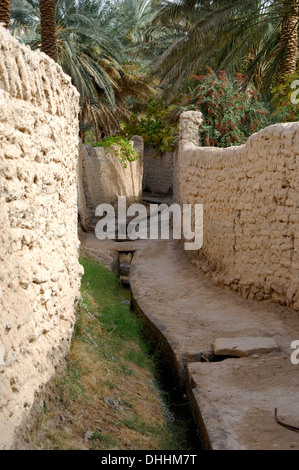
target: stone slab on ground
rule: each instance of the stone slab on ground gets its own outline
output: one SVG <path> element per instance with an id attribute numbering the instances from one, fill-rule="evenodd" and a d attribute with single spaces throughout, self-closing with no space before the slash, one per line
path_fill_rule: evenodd
<path id="1" fill-rule="evenodd" d="M 299 419 L 298 366 L 292 364 L 289 355 L 272 353 L 258 358 L 251 357 L 236 359 L 228 359 L 221 362 L 211 363 L 193 363 L 188 365 L 188 393 L 193 395 L 193 407 L 198 409 L 194 411 L 201 414 L 200 418 L 204 422 L 206 438 L 209 440 L 210 448 L 214 450 L 299 450 L 299 434 L 283 427 L 276 423 L 274 416 L 275 407 L 281 421 L 294 426 L 299 426 Z"/>
<path id="2" fill-rule="evenodd" d="M 145 202 L 152 204 L 165 204 L 170 205 L 172 202 L 172 197 L 167 196 L 155 197 L 146 196 L 141 199 Z"/>
<path id="3" fill-rule="evenodd" d="M 269 353 L 276 350 L 276 351 L 280 350 L 277 344 L 272 338 L 268 337 L 244 337 L 238 338 L 232 337 L 234 338 L 218 338 L 214 341 L 213 346 L 214 354 L 217 356 L 227 356 L 246 357 L 253 354 L 262 354 Z"/>
<path id="4" fill-rule="evenodd" d="M 83 231 L 79 229 L 79 238 L 81 243 L 80 248 L 81 254 L 85 256 L 90 257 L 100 263 L 106 267 L 111 271 L 116 271 L 118 263 L 118 254 L 123 252 L 125 253 L 134 251 L 138 248 L 143 246 L 143 241 L 129 241 L 117 242 L 113 240 L 98 240 L 94 234 L 88 233 Z"/>

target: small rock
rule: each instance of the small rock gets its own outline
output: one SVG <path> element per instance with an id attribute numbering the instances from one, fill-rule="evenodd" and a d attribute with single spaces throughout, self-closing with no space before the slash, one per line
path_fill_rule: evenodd
<path id="1" fill-rule="evenodd" d="M 119 258 L 120 265 L 122 265 L 122 263 L 125 267 L 126 264 L 129 268 L 132 260 L 133 254 L 129 252 L 130 253 L 120 253 Z"/>
<path id="2" fill-rule="evenodd" d="M 105 399 L 105 403 L 110 407 L 116 409 L 120 411 L 124 410 L 123 409 L 120 399 L 117 397 L 108 397 Z"/>
<path id="3" fill-rule="evenodd" d="M 90 440 L 93 436 L 94 432 L 92 431 L 87 431 L 84 435 L 84 440 Z"/>

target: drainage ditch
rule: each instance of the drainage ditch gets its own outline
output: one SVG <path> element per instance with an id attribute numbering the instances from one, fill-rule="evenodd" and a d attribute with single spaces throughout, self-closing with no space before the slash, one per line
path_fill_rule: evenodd
<path id="1" fill-rule="evenodd" d="M 179 386 L 176 378 L 170 370 L 168 366 L 159 358 L 159 352 L 157 347 L 151 342 L 151 353 L 158 357 L 158 375 L 156 378 L 159 392 L 168 424 L 174 428 L 180 429 L 181 440 L 184 444 L 184 450 L 200 451 L 204 448 L 201 440 L 200 433 L 192 414 L 187 397 L 181 390 Z M 133 250 L 124 252 L 119 252 L 118 261 L 118 277 L 120 282 L 123 300 L 123 303 L 128 304 L 133 311 L 132 297 L 129 278 L 130 268 L 134 254 Z"/>

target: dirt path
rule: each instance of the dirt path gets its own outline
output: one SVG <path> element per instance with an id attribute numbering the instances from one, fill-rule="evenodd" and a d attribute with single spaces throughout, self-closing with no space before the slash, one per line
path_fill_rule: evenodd
<path id="1" fill-rule="evenodd" d="M 179 245 L 174 242 L 151 241 L 122 243 L 100 242 L 90 235 L 81 235 L 82 247 L 98 253 L 108 253 L 112 258 L 119 249 L 135 251 L 130 276 L 131 287 L 136 309 L 144 318 L 149 331 L 165 353 L 166 358 L 186 389 L 197 421 L 202 430 L 207 448 L 218 449 L 299 449 L 299 434 L 281 426 L 274 420 L 274 409 L 278 408 L 278 416 L 283 421 L 299 427 L 299 365 L 291 364 L 291 343 L 299 338 L 299 315 L 285 308 L 261 302 L 245 300 L 231 291 L 225 291 L 215 286 L 189 263 Z M 215 351 L 213 344 L 215 339 L 231 338 L 225 350 Z M 236 354 L 246 356 L 241 358 L 225 358 Z"/>

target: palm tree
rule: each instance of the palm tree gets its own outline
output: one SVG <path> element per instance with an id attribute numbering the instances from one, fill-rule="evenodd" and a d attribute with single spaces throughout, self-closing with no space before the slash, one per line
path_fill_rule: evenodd
<path id="1" fill-rule="evenodd" d="M 116 16 L 117 26 L 116 30 L 118 30 L 122 37 L 122 40 L 130 44 L 135 44 L 141 40 L 145 29 L 151 21 L 155 15 L 151 0 L 116 0 L 115 5 L 115 14 L 117 11 L 117 18 Z"/>
<path id="2" fill-rule="evenodd" d="M 285 76 L 291 75 L 295 73 L 296 69 L 298 45 L 298 29 L 299 5 L 298 0 L 284 0 L 283 4 L 282 13 L 282 24 L 280 36 L 281 62 L 280 67 L 280 71 L 281 79 L 283 80 Z"/>
<path id="3" fill-rule="evenodd" d="M 163 0 L 115 0 L 115 16 L 117 20 L 116 27 L 116 31 L 119 35 L 124 46 L 127 56 L 140 64 L 142 68 L 147 70 L 148 74 L 158 58 L 173 42 L 179 38 L 178 31 L 181 27 L 164 24 L 154 25 L 153 21 L 163 6 Z"/>
<path id="4" fill-rule="evenodd" d="M 0 23 L 3 23 L 4 27 L 9 28 L 10 17 L 11 13 L 11 4 L 10 0 L 1 0 L 0 5 Z"/>
<path id="5" fill-rule="evenodd" d="M 44 52 L 54 60 L 57 61 L 57 55 L 55 33 L 55 0 L 40 0 L 39 4 L 40 4 L 41 31 L 42 41 L 42 46 L 41 50 Z"/>
<path id="6" fill-rule="evenodd" d="M 84 139 L 84 132 L 89 125 L 93 126 L 98 140 L 103 132 L 108 135 L 119 129 L 121 120 L 126 120 L 130 117 L 126 99 L 131 95 L 145 99 L 152 90 L 147 83 L 146 79 L 137 66 L 129 60 L 122 43 L 115 32 L 115 15 L 113 7 L 114 2 L 110 3 L 106 0 L 56 0 L 55 23 L 55 29 L 57 61 L 71 78 L 74 85 L 80 93 L 80 119 L 81 135 Z M 39 0 L 12 0 L 12 33 L 34 49 L 41 47 Z"/>
<path id="7" fill-rule="evenodd" d="M 290 71 L 294 71 L 297 53 L 298 33 L 298 0 L 245 0 L 241 2 L 234 0 L 177 0 L 173 1 L 164 0 L 164 6 L 155 21 L 167 21 L 185 25 L 185 30 L 180 39 L 169 48 L 161 57 L 157 67 L 162 78 L 163 85 L 171 84 L 172 92 L 177 89 L 193 74 L 201 73 L 208 64 L 217 70 L 223 68 L 232 73 L 238 70 L 253 76 L 258 69 L 266 71 L 265 75 L 266 81 L 259 84 L 265 89 L 269 90 L 273 83 Z"/>

